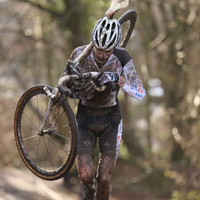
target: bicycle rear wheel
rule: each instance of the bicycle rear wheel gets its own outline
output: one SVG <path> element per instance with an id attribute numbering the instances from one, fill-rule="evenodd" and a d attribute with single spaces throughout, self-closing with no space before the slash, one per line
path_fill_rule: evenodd
<path id="1" fill-rule="evenodd" d="M 51 128 L 51 124 L 53 119 L 53 114 L 55 109 L 53 105 L 53 107 L 50 115 L 45 126 L 44 134 L 39 134 L 39 128 L 41 124 L 42 120 L 48 104 L 49 98 L 46 94 L 43 89 L 47 85 L 36 85 L 29 89 L 24 93 L 20 99 L 16 108 L 14 120 L 14 132 L 16 144 L 20 155 L 23 161 L 28 168 L 32 172 L 37 176 L 43 179 L 48 180 L 55 180 L 60 178 L 70 170 L 74 162 L 76 155 L 77 143 L 77 127 L 75 119 L 72 111 L 67 101 L 61 103 L 59 112 L 55 127 L 52 132 Z M 51 92 L 53 87 L 47 86 Z"/>
<path id="2" fill-rule="evenodd" d="M 122 15 L 119 19 L 119 23 L 120 23 L 122 30 L 122 34 L 124 31 L 124 35 L 122 44 L 120 46 L 124 48 L 125 48 L 129 40 L 134 29 L 137 18 L 137 14 L 136 11 L 132 10 L 128 10 L 127 12 Z M 127 24 L 128 26 L 127 28 L 123 28 L 123 24 L 124 25 Z M 123 30 L 124 29 L 126 30 Z"/>

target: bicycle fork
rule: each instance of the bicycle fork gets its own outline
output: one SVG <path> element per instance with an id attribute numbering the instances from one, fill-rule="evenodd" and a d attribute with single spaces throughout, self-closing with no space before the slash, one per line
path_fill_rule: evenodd
<path id="1" fill-rule="evenodd" d="M 56 124 L 60 108 L 60 103 L 56 103 L 56 105 L 52 98 L 53 92 L 51 93 L 49 89 L 46 87 L 45 86 L 44 90 L 49 97 L 50 97 L 45 113 L 40 126 L 38 135 L 43 136 L 46 134 L 52 135 L 50 134 L 54 133 L 54 128 Z M 51 114 L 53 108 L 53 104 L 55 104 L 55 109 L 52 121 L 52 124 L 48 124 L 50 125 L 45 131 L 45 125 L 48 123 L 50 114 Z"/>

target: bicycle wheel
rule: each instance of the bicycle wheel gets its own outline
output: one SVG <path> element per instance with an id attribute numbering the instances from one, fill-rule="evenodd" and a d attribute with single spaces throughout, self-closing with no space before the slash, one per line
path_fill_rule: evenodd
<path id="1" fill-rule="evenodd" d="M 134 29 L 137 18 L 137 14 L 134 10 L 130 10 L 125 13 L 119 18 L 119 22 L 122 28 L 122 29 L 126 29 L 121 31 L 124 32 L 124 36 L 123 39 L 124 37 L 122 44 L 120 46 L 125 48 L 129 40 L 133 30 Z M 124 25 L 127 24 L 128 26 L 127 28 L 123 28 L 123 24 Z"/>
<path id="2" fill-rule="evenodd" d="M 48 104 L 49 98 L 46 94 L 43 89 L 47 85 L 36 85 L 29 89 L 24 93 L 20 99 L 16 108 L 14 120 L 14 132 L 16 144 L 20 155 L 23 161 L 28 168 L 32 172 L 37 176 L 43 179 L 48 180 L 55 180 L 61 178 L 66 173 L 70 170 L 74 162 L 76 155 L 77 143 L 77 127 L 75 119 L 72 111 L 67 101 L 63 101 L 60 106 L 60 108 L 56 124 L 53 130 L 51 130 L 51 123 L 53 119 L 53 114 L 55 109 L 53 105 L 53 107 L 50 115 L 45 126 L 44 134 L 39 134 L 39 129 L 40 125 Z M 53 87 L 47 86 L 51 92 Z"/>

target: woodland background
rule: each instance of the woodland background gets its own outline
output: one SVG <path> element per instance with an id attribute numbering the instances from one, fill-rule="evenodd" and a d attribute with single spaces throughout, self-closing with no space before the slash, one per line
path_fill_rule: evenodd
<path id="1" fill-rule="evenodd" d="M 125 9 L 118 12 L 115 17 L 120 17 L 126 10 L 133 9 L 138 13 L 137 23 L 127 48 L 132 56 L 137 70 L 143 82 L 148 95 L 140 102 L 130 98 L 121 91 L 119 96 L 124 122 L 123 140 L 120 151 L 119 159 L 112 178 L 112 198 L 128 200 L 200 200 L 200 133 L 200 77 L 200 0 L 131 0 L 130 5 Z M 44 83 L 54 86 L 58 79 L 73 49 L 79 45 L 88 44 L 91 39 L 91 31 L 96 21 L 103 16 L 110 4 L 109 0 L 7 0 L 0 0 L 0 117 L 1 135 L 0 144 L 1 148 L 0 155 L 0 169 L 16 169 L 25 170 L 14 143 L 13 128 L 13 118 L 16 104 L 23 91 L 35 84 Z M 75 167 L 64 181 L 66 188 L 79 185 Z M 0 184 L 1 192 L 4 184 L 1 180 Z"/>

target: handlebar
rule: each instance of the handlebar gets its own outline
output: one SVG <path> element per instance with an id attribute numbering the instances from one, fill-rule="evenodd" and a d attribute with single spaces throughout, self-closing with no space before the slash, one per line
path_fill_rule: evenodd
<path id="1" fill-rule="evenodd" d="M 85 72 L 87 73 L 82 73 L 70 75 L 66 75 L 60 78 L 57 84 L 57 87 L 54 88 L 52 92 L 51 93 L 47 87 L 44 88 L 44 89 L 48 96 L 53 99 L 59 96 L 59 92 L 67 96 L 69 96 L 73 93 L 72 92 L 69 88 L 65 87 L 65 86 L 68 82 L 72 80 L 76 81 L 77 80 L 81 80 L 83 78 L 89 79 L 96 78 L 99 74 L 99 72 Z M 92 83 L 94 88 L 96 91 L 101 92 L 105 90 L 106 88 L 106 86 L 104 85 L 100 87 L 96 86 L 95 83 Z"/>
<path id="2" fill-rule="evenodd" d="M 87 73 L 82 73 L 70 75 L 66 75 L 66 76 L 60 78 L 58 82 L 58 86 L 63 85 L 64 85 L 71 80 L 79 80 L 83 78 L 88 78 L 86 79 L 95 78 L 99 73 L 97 72 L 85 72 Z"/>
<path id="3" fill-rule="evenodd" d="M 71 75 L 67 75 L 63 77 L 62 77 L 59 79 L 57 87 L 59 88 L 62 85 L 67 85 L 65 84 L 71 80 L 79 80 L 83 78 L 89 79 L 96 78 L 99 74 L 99 72 L 85 72 L 87 73 L 82 73 Z M 99 92 L 101 92 L 105 90 L 106 86 L 102 85 L 104 86 L 99 87 L 94 84 L 94 89 Z"/>

